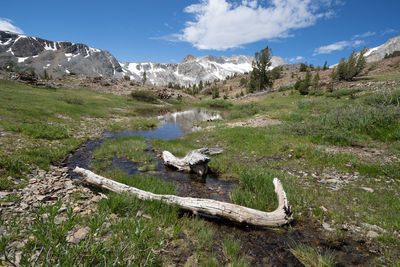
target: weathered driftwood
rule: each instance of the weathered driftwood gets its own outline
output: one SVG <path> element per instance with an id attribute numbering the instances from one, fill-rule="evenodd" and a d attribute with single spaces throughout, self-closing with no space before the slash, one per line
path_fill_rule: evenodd
<path id="1" fill-rule="evenodd" d="M 221 217 L 239 223 L 245 223 L 258 226 L 271 227 L 281 226 L 290 223 L 293 219 L 291 209 L 280 181 L 276 177 L 273 181 L 278 200 L 278 207 L 275 211 L 269 212 L 265 212 L 229 203 L 208 199 L 181 197 L 173 195 L 160 195 L 138 189 L 106 178 L 95 174 L 91 171 L 76 167 L 73 171 L 82 175 L 87 183 L 118 193 L 126 192 L 134 195 L 140 199 L 145 200 L 159 200 L 171 205 L 175 205 L 184 210 L 188 210 L 197 213 L 201 213 Z"/>
<path id="2" fill-rule="evenodd" d="M 183 158 L 178 158 L 168 151 L 163 151 L 162 156 L 163 161 L 165 165 L 175 167 L 180 171 L 193 172 L 198 174 L 201 176 L 205 176 L 208 171 L 208 163 L 211 159 L 205 155 L 215 155 L 223 152 L 221 149 L 216 149 L 203 148 L 195 150 L 190 152 Z"/>

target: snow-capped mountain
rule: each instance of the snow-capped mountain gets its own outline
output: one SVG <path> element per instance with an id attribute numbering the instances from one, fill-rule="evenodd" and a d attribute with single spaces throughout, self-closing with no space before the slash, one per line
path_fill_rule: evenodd
<path id="1" fill-rule="evenodd" d="M 98 76 L 113 77 L 123 77 L 122 69 L 118 61 L 107 51 L 93 48 L 86 45 L 68 42 L 56 42 L 9 32 L 0 31 L 0 66 L 13 62 L 26 69 L 33 69 L 39 75 L 43 75 L 46 69 L 47 74 L 56 77 L 60 77 L 66 74 L 74 73 L 94 77 Z"/>
<path id="2" fill-rule="evenodd" d="M 137 77 L 143 77 L 143 73 L 146 72 L 147 81 L 156 85 L 166 85 L 170 82 L 174 84 L 178 84 L 187 86 L 190 85 L 197 84 L 201 81 L 206 81 L 223 80 L 228 76 L 230 76 L 236 73 L 241 74 L 252 70 L 252 62 L 254 58 L 250 56 L 243 56 L 243 55 L 228 57 L 205 56 L 199 57 L 188 55 L 183 59 L 181 63 L 155 63 L 151 62 L 131 63 L 120 63 L 126 75 L 133 74 L 132 79 L 137 79 Z M 273 56 L 271 60 L 271 69 L 277 66 L 286 64 L 286 62 L 280 57 Z"/>
<path id="3" fill-rule="evenodd" d="M 156 63 L 152 62 L 130 63 L 122 63 L 117 61 L 110 53 L 105 50 L 96 49 L 83 44 L 67 42 L 56 42 L 14 33 L 4 31 L 0 31 L 0 67 L 5 66 L 11 62 L 15 63 L 21 68 L 27 70 L 34 70 L 36 74 L 41 75 L 47 74 L 55 78 L 73 73 L 93 77 L 101 76 L 119 78 L 125 76 L 129 76 L 131 80 L 142 81 L 143 73 L 146 72 L 147 79 L 147 83 L 158 85 L 168 85 L 168 83 L 183 85 L 190 85 L 197 84 L 201 81 L 208 81 L 221 80 L 236 73 L 241 74 L 252 70 L 252 65 L 253 57 L 240 55 L 239 56 L 225 57 L 208 56 L 196 57 L 189 55 L 183 59 L 182 63 Z M 282 58 L 273 56 L 271 60 L 271 69 L 277 66 L 287 64 Z"/>
<path id="4" fill-rule="evenodd" d="M 386 54 L 390 54 L 394 52 L 395 51 L 400 51 L 400 36 L 398 36 L 388 40 L 387 42 L 379 46 L 374 48 L 370 48 L 364 55 L 365 58 L 367 62 L 372 62 L 382 60 Z"/>

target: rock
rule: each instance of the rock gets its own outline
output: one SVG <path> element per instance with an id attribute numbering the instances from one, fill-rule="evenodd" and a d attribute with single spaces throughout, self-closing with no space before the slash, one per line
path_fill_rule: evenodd
<path id="1" fill-rule="evenodd" d="M 325 212 L 327 212 L 329 210 L 323 206 L 319 207 Z"/>
<path id="2" fill-rule="evenodd" d="M 334 229 L 330 227 L 331 226 L 327 223 L 323 222 L 322 225 L 325 230 L 329 231 L 333 231 Z"/>
<path id="3" fill-rule="evenodd" d="M 11 193 L 9 192 L 0 191 L 0 199 L 2 199 L 6 197 Z"/>
<path id="4" fill-rule="evenodd" d="M 90 229 L 89 227 L 83 227 L 85 228 L 81 228 L 72 234 L 68 235 L 66 241 L 69 243 L 78 244 L 79 242 L 87 237 L 89 233 Z"/>
<path id="5" fill-rule="evenodd" d="M 3 235 L 6 231 L 7 227 L 6 229 L 6 226 L 0 226 L 0 235 Z"/>
<path id="6" fill-rule="evenodd" d="M 15 257 L 15 265 L 18 266 L 19 266 L 19 265 L 21 261 L 22 256 L 22 252 L 18 251 L 20 252 L 16 252 Z"/>
<path id="7" fill-rule="evenodd" d="M 79 213 L 81 210 L 81 208 L 79 207 L 74 207 L 73 212 L 75 213 Z"/>
<path id="8" fill-rule="evenodd" d="M 367 187 L 362 187 L 360 188 L 368 192 L 372 193 L 375 191 L 371 188 Z"/>
<path id="9" fill-rule="evenodd" d="M 371 230 L 367 232 L 366 236 L 371 239 L 378 237 L 380 235 L 376 232 Z"/>

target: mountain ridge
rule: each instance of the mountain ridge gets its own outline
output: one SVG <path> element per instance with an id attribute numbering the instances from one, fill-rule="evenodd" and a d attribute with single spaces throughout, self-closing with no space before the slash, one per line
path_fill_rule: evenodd
<path id="1" fill-rule="evenodd" d="M 84 44 L 61 41 L 52 41 L 10 32 L 0 31 L 0 67 L 12 62 L 22 68 L 35 71 L 38 75 L 49 75 L 56 78 L 71 74 L 78 74 L 90 77 L 107 77 L 120 78 L 127 75 L 131 80 L 142 81 L 144 71 L 146 71 L 148 83 L 164 86 L 170 83 L 187 86 L 207 81 L 222 80 L 231 75 L 240 74 L 251 71 L 251 63 L 255 59 L 251 56 L 239 55 L 229 57 L 223 56 L 219 57 L 211 55 L 198 57 L 191 55 L 186 56 L 180 63 L 134 62 L 119 62 L 112 54 L 105 50 L 90 47 Z M 272 56 L 272 68 L 286 63 L 281 57 Z"/>

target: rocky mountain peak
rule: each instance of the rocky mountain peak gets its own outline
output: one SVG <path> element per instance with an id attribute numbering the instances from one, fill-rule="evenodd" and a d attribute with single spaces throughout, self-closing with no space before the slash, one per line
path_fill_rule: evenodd
<path id="1" fill-rule="evenodd" d="M 181 63 L 184 63 L 196 60 L 196 57 L 190 54 L 188 54 L 182 61 Z"/>
<path id="2" fill-rule="evenodd" d="M 370 48 L 364 55 L 365 58 L 367 62 L 372 62 L 382 60 L 386 54 L 390 54 L 394 52 L 395 51 L 400 51 L 400 36 L 398 36 L 388 40 L 387 42 L 379 46 L 374 48 Z"/>

